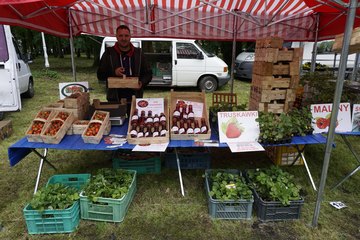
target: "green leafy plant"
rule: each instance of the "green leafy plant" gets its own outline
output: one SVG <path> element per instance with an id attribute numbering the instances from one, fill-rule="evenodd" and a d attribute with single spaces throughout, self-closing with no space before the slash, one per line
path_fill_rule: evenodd
<path id="1" fill-rule="evenodd" d="M 293 136 L 292 129 L 292 124 L 290 116 L 284 113 L 282 113 L 279 115 L 269 112 L 260 112 L 258 117 L 255 121 L 259 122 L 260 132 L 258 142 L 267 143 L 272 143 L 287 142 L 291 141 L 291 137 Z"/>
<path id="2" fill-rule="evenodd" d="M 292 124 L 292 129 L 293 135 L 298 136 L 304 136 L 310 134 L 312 134 L 313 130 L 312 123 L 313 120 L 311 111 L 309 107 L 304 107 L 299 109 L 295 108 L 291 110 L 288 114 L 290 116 Z"/>
<path id="3" fill-rule="evenodd" d="M 74 201 L 77 201 L 79 198 L 78 190 L 74 188 L 65 185 L 63 184 L 57 183 L 55 184 L 51 184 L 46 187 L 41 189 L 35 194 L 30 203 L 32 209 L 42 212 L 45 210 L 65 209 L 68 208 L 74 204 Z"/>
<path id="4" fill-rule="evenodd" d="M 218 171 L 213 171 L 208 175 L 209 180 L 210 190 L 209 195 L 213 198 L 219 200 L 248 200 L 252 199 L 252 192 L 249 187 L 245 182 L 244 178 L 238 174 L 228 172 L 225 170 L 216 170 Z"/>
<path id="5" fill-rule="evenodd" d="M 210 106 L 209 108 L 210 118 L 210 122 L 215 123 L 217 123 L 217 113 L 220 112 L 239 111 L 246 111 L 247 107 L 247 105 L 246 104 L 234 105 L 230 103 L 226 102 L 222 102 L 218 104 L 213 106 Z"/>
<path id="6" fill-rule="evenodd" d="M 291 200 L 297 200 L 301 199 L 300 194 L 300 189 L 302 188 L 294 183 L 294 176 L 290 174 L 275 166 L 271 166 L 270 168 L 264 169 L 249 170 L 247 173 L 251 185 L 256 191 L 263 200 L 268 201 L 279 201 L 285 206 L 289 205 Z"/>
<path id="7" fill-rule="evenodd" d="M 93 202 L 97 202 L 98 197 L 107 198 L 120 199 L 128 193 L 129 189 L 134 177 L 134 173 L 126 170 L 120 169 L 100 169 L 97 174 L 92 176 L 90 181 L 85 187 L 82 194 L 87 197 Z"/>

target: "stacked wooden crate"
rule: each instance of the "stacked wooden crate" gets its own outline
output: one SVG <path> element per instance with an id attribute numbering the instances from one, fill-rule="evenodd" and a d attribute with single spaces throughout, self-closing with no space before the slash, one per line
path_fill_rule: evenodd
<path id="1" fill-rule="evenodd" d="M 275 37 L 268 37 L 270 38 L 261 39 L 256 41 L 255 59 L 253 67 L 252 82 L 250 96 L 249 110 L 278 113 L 286 112 L 291 109 L 296 97 L 296 89 L 299 83 L 300 65 L 304 49 L 300 48 L 287 49 L 282 47 L 283 45 L 283 39 Z"/>

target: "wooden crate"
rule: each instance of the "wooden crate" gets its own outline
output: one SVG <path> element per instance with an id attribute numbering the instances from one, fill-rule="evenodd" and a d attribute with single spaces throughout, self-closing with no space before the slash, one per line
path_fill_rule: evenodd
<path id="1" fill-rule="evenodd" d="M 273 36 L 272 37 L 268 37 L 256 40 L 256 48 L 282 48 L 284 40 L 282 38 Z"/>
<path id="2" fill-rule="evenodd" d="M 3 140 L 8 137 L 11 136 L 12 132 L 13 132 L 12 121 L 10 120 L 2 120 L 4 121 L 0 121 L 0 141 Z"/>
<path id="3" fill-rule="evenodd" d="M 166 135 L 162 137 L 161 136 L 157 137 L 148 137 L 136 138 L 132 138 L 130 134 L 131 128 L 131 124 L 128 125 L 127 138 L 128 143 L 131 144 L 156 144 L 165 143 L 169 142 L 170 135 L 169 120 L 169 109 L 168 102 L 166 98 L 164 98 L 164 113 L 166 117 L 167 131 Z M 136 100 L 135 96 L 133 96 L 131 105 L 130 116 L 132 116 L 133 115 L 136 108 Z"/>
<path id="4" fill-rule="evenodd" d="M 83 132 L 82 134 L 82 138 L 84 142 L 84 143 L 99 144 L 105 132 L 105 130 L 109 123 L 109 120 L 105 121 L 95 120 L 90 120 L 90 121 L 87 127 Z M 100 123 L 101 125 L 99 129 L 99 130 L 95 136 L 86 136 L 86 134 L 85 134 L 87 130 L 91 125 L 93 123 Z"/>
<path id="5" fill-rule="evenodd" d="M 50 109 L 46 109 L 44 108 L 42 109 L 38 112 L 37 113 L 34 118 L 35 119 L 42 119 L 46 121 L 50 121 L 53 117 L 54 118 L 57 112 L 57 110 Z M 42 116 L 44 116 L 44 112 L 48 112 L 48 116 L 46 119 Z"/>
<path id="6" fill-rule="evenodd" d="M 347 54 L 351 54 L 360 52 L 360 27 L 353 29 L 350 41 L 349 49 L 349 53 Z M 332 51 L 336 53 L 341 53 L 343 45 L 343 34 L 341 34 L 335 36 L 335 40 L 333 45 L 332 47 Z"/>
<path id="7" fill-rule="evenodd" d="M 177 100 L 182 100 L 186 101 L 199 102 L 203 103 L 203 116 L 201 117 L 205 118 L 206 124 L 209 130 L 206 134 L 170 134 L 170 138 L 173 140 L 191 140 L 206 139 L 210 139 L 211 135 L 211 130 L 209 121 L 208 112 L 206 105 L 205 91 L 199 92 L 175 92 L 171 89 L 170 96 L 170 115 L 171 117 L 175 109 Z M 195 120 L 199 121 L 201 119 L 199 118 L 195 118 Z"/>
<path id="8" fill-rule="evenodd" d="M 295 62 L 283 63 L 284 62 L 273 64 L 275 63 L 265 62 L 259 62 L 255 61 L 253 67 L 253 74 L 255 74 L 264 76 L 281 75 L 289 75 L 291 76 L 300 74 L 300 64 L 299 62 Z"/>
<path id="9" fill-rule="evenodd" d="M 100 110 L 107 111 L 110 113 L 110 117 L 119 117 L 126 116 L 127 110 L 127 102 L 126 98 L 122 98 L 119 103 L 102 102 L 98 99 L 93 99 L 93 103 L 91 107 L 91 111 Z"/>
<path id="10" fill-rule="evenodd" d="M 64 107 L 64 103 L 62 100 L 61 102 L 57 102 L 53 103 L 50 104 L 45 106 L 44 108 L 51 109 L 55 109 L 62 108 Z"/>
<path id="11" fill-rule="evenodd" d="M 85 130 L 82 133 L 82 138 L 85 143 L 97 144 L 100 143 L 101 140 L 106 131 L 110 132 L 111 126 L 109 118 L 110 115 L 109 112 L 105 111 L 96 110 L 93 114 L 89 123 Z M 90 127 L 91 123 L 100 123 L 101 125 L 99 130 L 95 136 L 86 136 L 86 134 L 85 134 L 88 128 Z M 94 119 L 97 113 L 100 113 L 105 115 L 103 120 Z M 109 128 L 108 124 L 109 126 L 110 124 L 110 130 Z"/>
<path id="12" fill-rule="evenodd" d="M 284 49 L 270 48 L 256 48 L 255 51 L 255 61 L 268 62 L 274 63 L 281 62 L 288 62 L 295 61 L 299 62 L 302 60 L 303 48 Z"/>
<path id="13" fill-rule="evenodd" d="M 82 134 L 84 132 L 88 125 L 90 121 L 88 120 L 78 120 L 74 121 L 71 128 L 72 128 L 72 134 Z"/>
<path id="14" fill-rule="evenodd" d="M 214 92 L 212 96 L 212 106 L 215 106 L 222 103 L 225 103 L 236 106 L 237 104 L 237 95 L 234 93 L 226 93 Z"/>
<path id="15" fill-rule="evenodd" d="M 87 92 L 77 92 L 66 98 L 64 100 L 64 107 L 67 108 L 74 109 L 81 108 L 84 104 L 88 103 L 89 105 L 89 93 Z"/>
<path id="16" fill-rule="evenodd" d="M 251 86 L 251 89 L 250 98 L 258 102 L 270 102 L 274 100 L 280 100 L 295 101 L 296 95 L 296 93 L 294 89 L 275 89 L 273 90 L 263 89 L 259 87 Z"/>
<path id="17" fill-rule="evenodd" d="M 57 114 L 61 112 L 59 111 L 52 120 L 49 121 L 46 125 L 44 130 L 41 134 L 42 141 L 45 143 L 54 144 L 59 144 L 71 126 L 74 120 L 74 117 L 72 112 L 69 112 L 69 114 L 65 121 L 60 118 L 57 117 Z M 58 131 L 54 136 L 45 135 L 46 132 L 49 127 L 50 129 L 51 123 L 54 121 L 62 121 L 63 123 L 59 130 Z"/>
<path id="18" fill-rule="evenodd" d="M 139 81 L 138 77 L 109 77 L 107 81 L 108 81 L 108 88 L 125 88 L 138 89 L 139 87 Z"/>
<path id="19" fill-rule="evenodd" d="M 259 87 L 263 89 L 272 89 L 279 88 L 277 89 L 295 88 L 298 86 L 300 78 L 297 74 L 297 76 L 277 76 L 279 77 L 273 76 L 263 76 L 255 74 L 253 74 L 252 77 L 252 86 Z"/>
<path id="20" fill-rule="evenodd" d="M 285 112 L 285 113 L 292 109 L 294 102 L 286 101 L 284 101 L 280 103 L 277 101 L 275 101 L 267 103 L 263 103 L 255 101 L 251 99 L 250 98 L 249 109 L 250 110 L 257 110 L 261 112 L 270 112 L 278 114 Z"/>

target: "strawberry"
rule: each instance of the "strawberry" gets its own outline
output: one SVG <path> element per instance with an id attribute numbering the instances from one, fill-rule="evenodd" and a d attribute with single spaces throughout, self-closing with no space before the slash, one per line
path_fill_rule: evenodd
<path id="1" fill-rule="evenodd" d="M 319 129 L 325 129 L 327 126 L 328 128 L 329 122 L 327 118 L 317 118 L 316 120 L 316 124 Z"/>
<path id="2" fill-rule="evenodd" d="M 221 129 L 222 127 L 222 131 L 226 136 L 228 138 L 236 138 L 240 137 L 242 133 L 244 130 L 245 129 L 241 126 L 240 125 L 236 119 L 236 118 L 232 117 L 234 118 L 230 118 L 226 123 L 222 123 Z"/>

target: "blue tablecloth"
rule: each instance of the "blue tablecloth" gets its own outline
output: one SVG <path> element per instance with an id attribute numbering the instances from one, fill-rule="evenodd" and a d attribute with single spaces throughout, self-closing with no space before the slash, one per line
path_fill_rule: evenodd
<path id="1" fill-rule="evenodd" d="M 8 155 L 11 166 L 15 166 L 19 162 L 26 156 L 31 152 L 31 149 L 44 149 L 46 148 L 51 149 L 74 150 L 102 150 L 111 151 L 119 149 L 132 149 L 136 145 L 129 144 L 127 143 L 120 147 L 116 148 L 107 148 L 108 144 L 105 144 L 103 138 L 99 144 L 90 144 L 84 143 L 80 135 L 66 135 L 59 144 L 54 144 L 36 143 L 28 142 L 26 136 L 8 148 Z M 303 145 L 312 144 L 322 144 L 326 143 L 326 139 L 323 135 L 319 134 L 309 135 L 302 137 L 293 137 L 291 143 L 271 145 L 262 145 L 265 146 L 285 146 L 296 145 L 305 144 Z M 200 147 L 196 145 L 195 146 L 194 141 L 188 140 L 170 140 L 168 147 L 174 148 L 175 147 Z M 117 134 L 126 135 L 128 125 L 126 121 L 123 126 L 112 126 L 110 134 Z M 211 140 L 218 140 L 218 135 L 216 131 L 212 131 Z M 227 147 L 227 144 L 223 143 L 218 145 L 221 147 Z"/>

